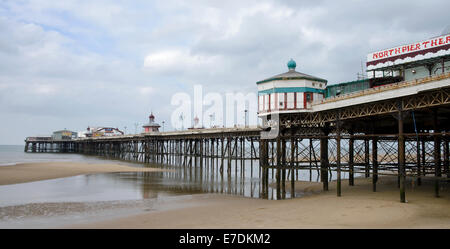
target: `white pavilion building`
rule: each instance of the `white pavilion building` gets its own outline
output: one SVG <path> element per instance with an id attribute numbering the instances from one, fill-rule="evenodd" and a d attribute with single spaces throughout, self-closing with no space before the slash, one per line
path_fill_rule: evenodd
<path id="1" fill-rule="evenodd" d="M 289 71 L 285 73 L 273 76 L 273 77 L 257 82 L 258 92 L 258 116 L 264 116 L 273 113 L 279 113 L 300 112 L 311 108 L 311 103 L 314 101 L 319 101 L 324 98 L 324 94 L 327 84 L 327 80 L 295 71 L 296 63 L 292 58 L 287 64 Z"/>

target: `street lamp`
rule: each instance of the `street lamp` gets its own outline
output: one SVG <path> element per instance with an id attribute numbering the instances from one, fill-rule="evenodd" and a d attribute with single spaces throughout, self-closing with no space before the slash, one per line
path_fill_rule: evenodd
<path id="1" fill-rule="evenodd" d="M 183 113 L 181 113 L 179 117 L 180 121 L 181 119 L 181 123 L 182 125 L 181 130 L 185 129 L 184 128 L 183 119 L 184 121 Z"/>
<path id="2" fill-rule="evenodd" d="M 162 121 L 163 129 L 163 133 L 164 131 L 164 127 L 165 121 Z"/>
<path id="3" fill-rule="evenodd" d="M 139 125 L 140 124 L 136 122 L 135 124 L 134 122 L 135 130 L 135 134 L 137 134 L 137 128 Z"/>
<path id="4" fill-rule="evenodd" d="M 247 127 L 247 114 L 248 110 L 246 109 L 244 110 L 245 114 L 245 122 L 244 120 L 245 124 L 245 127 Z"/>

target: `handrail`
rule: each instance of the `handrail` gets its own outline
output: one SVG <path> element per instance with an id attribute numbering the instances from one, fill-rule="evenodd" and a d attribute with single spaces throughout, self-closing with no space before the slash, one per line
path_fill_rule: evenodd
<path id="1" fill-rule="evenodd" d="M 428 82 L 450 78 L 450 73 L 443 74 L 432 76 L 428 76 L 423 78 L 406 81 L 399 82 L 381 86 L 373 88 L 369 88 L 364 90 L 333 97 L 322 99 L 321 101 L 313 102 L 312 105 L 317 105 L 332 102 L 353 98 L 366 95 L 382 92 L 395 89 L 423 84 Z"/>

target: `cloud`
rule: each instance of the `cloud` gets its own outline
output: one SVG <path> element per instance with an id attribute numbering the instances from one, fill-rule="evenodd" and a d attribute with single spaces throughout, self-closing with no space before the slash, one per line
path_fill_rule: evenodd
<path id="1" fill-rule="evenodd" d="M 397 1 L 304 1 L 284 0 L 214 1 L 203 0 L 181 1 L 174 0 L 154 1 L 87 1 L 71 0 L 61 1 L 26 0 L 0 2 L 0 114 L 5 120 L 0 130 L 0 144 L 21 144 L 25 135 L 44 134 L 61 128 L 83 129 L 89 125 L 133 126 L 137 122 L 146 122 L 151 108 L 159 121 L 169 120 L 174 107 L 167 101 L 177 92 L 192 93 L 194 84 L 202 84 L 205 95 L 209 92 L 241 92 L 245 94 L 257 91 L 255 82 L 286 71 L 286 63 L 291 57 L 297 61 L 298 71 L 328 79 L 330 84 L 354 80 L 369 52 L 438 35 L 448 24 L 449 1 L 434 0 L 425 2 Z"/>
<path id="2" fill-rule="evenodd" d="M 176 49 L 163 50 L 148 54 L 145 58 L 144 62 L 144 66 L 148 69 L 153 72 L 173 73 L 179 71 L 188 72 L 194 70 L 200 70 L 206 72 L 214 69 L 215 64 L 219 62 L 220 58 L 216 55 L 210 55 L 192 54 L 190 50 L 176 48 Z"/>

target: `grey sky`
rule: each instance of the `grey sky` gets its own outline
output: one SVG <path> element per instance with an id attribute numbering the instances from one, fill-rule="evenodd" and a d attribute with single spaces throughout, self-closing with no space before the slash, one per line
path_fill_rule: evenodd
<path id="1" fill-rule="evenodd" d="M 169 117 L 175 107 L 170 106 L 170 96 L 180 91 L 192 93 L 193 84 L 202 84 L 205 91 L 226 91 L 256 92 L 256 81 L 286 71 L 286 62 L 291 58 L 297 61 L 297 71 L 327 79 L 330 84 L 354 80 L 369 52 L 438 36 L 449 23 L 450 1 L 276 1 L 169 1 L 112 1 L 106 0 L 84 1 L 0 1 L 0 113 L 1 117 L 0 144 L 22 144 L 26 136 L 50 134 L 54 130 L 66 128 L 79 131 L 90 125 L 114 126 L 134 133 L 134 122 L 145 123 L 151 109 L 155 113 L 157 123 L 165 119 L 167 131 Z"/>

